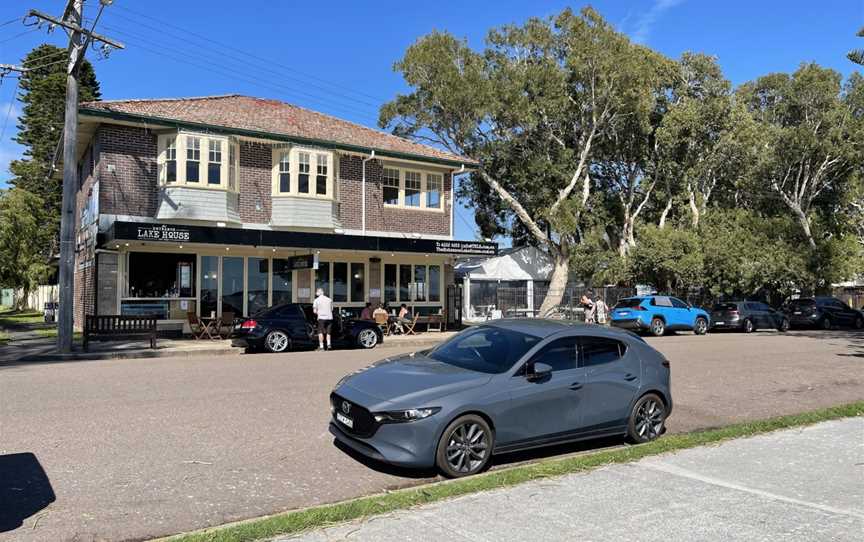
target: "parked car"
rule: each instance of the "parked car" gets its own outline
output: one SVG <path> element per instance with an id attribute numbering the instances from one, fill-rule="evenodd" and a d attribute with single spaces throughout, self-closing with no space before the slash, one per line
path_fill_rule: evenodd
<path id="1" fill-rule="evenodd" d="M 780 331 L 788 331 L 790 324 L 789 318 L 782 312 L 774 309 L 764 303 L 751 301 L 732 301 L 715 304 L 710 312 L 711 324 L 711 330 L 734 329 L 750 333 L 759 329 L 776 329 Z"/>
<path id="2" fill-rule="evenodd" d="M 340 379 L 330 396 L 332 418 L 328 428 L 338 442 L 366 456 L 395 465 L 422 468 L 436 467 L 448 477 L 460 477 L 480 472 L 494 454 L 618 434 L 640 443 L 660 437 L 672 408 L 669 362 L 633 332 L 543 319 L 504 319 L 473 326 L 431 349 L 384 360 Z"/>
<path id="3" fill-rule="evenodd" d="M 700 308 L 696 308 L 674 297 L 657 295 L 626 298 L 618 301 L 611 313 L 611 324 L 616 327 L 638 331 L 647 331 L 656 336 L 663 336 L 667 331 L 690 330 L 699 335 L 703 335 L 708 331 L 710 324 L 710 318 L 708 313 Z"/>
<path id="4" fill-rule="evenodd" d="M 313 312 L 311 304 L 289 303 L 274 306 L 236 323 L 231 336 L 232 346 L 245 348 L 251 351 L 283 352 L 288 350 L 314 347 L 318 346 L 317 329 L 317 320 Z M 383 333 L 374 322 L 343 317 L 336 310 L 331 330 L 334 346 L 351 346 L 369 349 L 383 342 Z"/>
<path id="5" fill-rule="evenodd" d="M 828 330 L 835 326 L 851 327 L 855 329 L 864 329 L 864 313 L 849 306 L 839 299 L 832 297 L 810 297 L 808 298 L 801 298 L 789 301 L 784 307 L 784 311 L 788 317 L 792 327 L 815 327 Z"/>

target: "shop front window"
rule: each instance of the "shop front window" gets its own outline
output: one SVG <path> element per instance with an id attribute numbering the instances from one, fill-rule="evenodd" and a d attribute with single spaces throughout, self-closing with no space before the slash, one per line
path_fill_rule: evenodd
<path id="1" fill-rule="evenodd" d="M 293 273 L 288 267 L 288 261 L 284 259 L 274 259 L 272 267 L 273 268 L 272 285 L 272 303 L 274 306 L 279 304 L 292 302 L 292 289 Z"/>
<path id="2" fill-rule="evenodd" d="M 128 296 L 135 298 L 156 298 L 195 297 L 194 270 L 196 258 L 195 254 L 173 254 L 129 252 Z"/>
<path id="3" fill-rule="evenodd" d="M 243 316 L 243 257 L 223 257 L 222 268 L 222 313 L 229 312 L 233 312 L 235 316 Z"/>
<path id="4" fill-rule="evenodd" d="M 436 265 L 429 265 L 428 296 L 428 300 L 431 302 L 441 302 L 440 289 L 440 266 Z"/>
<path id="5" fill-rule="evenodd" d="M 348 302 L 348 264 L 343 262 L 335 262 L 333 265 L 333 287 L 332 300 L 335 302 Z"/>
<path id="6" fill-rule="evenodd" d="M 354 302 L 361 302 L 365 301 L 365 265 L 362 263 L 351 263 L 351 300 Z"/>
<path id="7" fill-rule="evenodd" d="M 329 262 L 319 262 L 319 267 L 315 272 L 315 292 L 312 292 L 313 297 L 318 288 L 323 290 L 326 295 L 330 296 L 330 286 L 331 282 L 330 275 L 330 266 Z"/>
<path id="8" fill-rule="evenodd" d="M 414 271 L 414 299 L 417 301 L 426 301 L 426 266 L 415 266 Z"/>
<path id="9" fill-rule="evenodd" d="M 205 316 L 215 317 L 218 309 L 218 290 L 219 276 L 218 278 L 219 258 L 216 256 L 202 256 L 201 259 L 200 298 L 201 316 Z"/>
<path id="10" fill-rule="evenodd" d="M 247 311 L 248 315 L 253 315 L 267 308 L 268 306 L 268 292 L 269 260 L 265 258 L 248 257 L 247 262 Z"/>
<path id="11" fill-rule="evenodd" d="M 388 303 L 397 301 L 397 268 L 396 264 L 385 264 L 384 277 L 384 301 Z"/>
<path id="12" fill-rule="evenodd" d="M 412 266 L 403 264 L 399 266 L 399 301 L 406 302 L 411 301 L 411 292 Z"/>

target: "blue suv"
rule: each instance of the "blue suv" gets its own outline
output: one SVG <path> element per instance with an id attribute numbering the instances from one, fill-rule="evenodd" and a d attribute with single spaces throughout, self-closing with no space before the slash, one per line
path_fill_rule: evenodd
<path id="1" fill-rule="evenodd" d="M 676 298 L 667 296 L 654 295 L 626 298 L 619 301 L 611 313 L 611 325 L 636 331 L 648 331 L 655 336 L 663 336 L 667 331 L 684 330 L 692 331 L 698 335 L 703 335 L 708 331 L 710 324 L 710 318 L 708 313 L 702 309 L 696 308 Z"/>

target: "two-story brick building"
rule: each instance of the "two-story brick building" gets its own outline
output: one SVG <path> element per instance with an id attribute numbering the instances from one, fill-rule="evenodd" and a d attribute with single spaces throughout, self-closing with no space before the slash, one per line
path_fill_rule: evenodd
<path id="1" fill-rule="evenodd" d="M 452 268 L 456 255 L 496 253 L 494 244 L 453 241 L 453 177 L 474 167 L 471 160 L 369 128 L 278 101 L 233 95 L 196 98 L 108 101 L 81 104 L 79 114 L 79 179 L 75 289 L 76 326 L 85 314 L 158 314 L 165 329 L 180 329 L 188 311 L 208 316 L 229 312 L 246 316 L 275 303 L 310 301 L 319 286 L 332 297 L 336 305 L 356 310 L 366 302 L 405 303 L 424 314 L 448 310 L 447 286 L 452 283 Z"/>

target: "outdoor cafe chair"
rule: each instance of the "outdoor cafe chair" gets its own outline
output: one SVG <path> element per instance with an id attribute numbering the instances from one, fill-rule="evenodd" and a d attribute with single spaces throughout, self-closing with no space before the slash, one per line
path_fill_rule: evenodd
<path id="1" fill-rule="evenodd" d="M 404 330 L 404 335 L 416 335 L 415 330 L 414 330 L 419 318 L 419 313 L 415 313 L 411 320 L 407 321 L 403 324 Z"/>
<path id="2" fill-rule="evenodd" d="M 224 332 L 226 338 L 233 330 L 235 318 L 235 313 L 232 311 L 223 311 L 219 324 L 218 330 L 218 334 L 222 336 Z"/>
<path id="3" fill-rule="evenodd" d="M 214 339 L 214 338 L 211 332 L 210 325 L 204 324 L 195 312 L 187 312 L 187 320 L 194 339 L 199 340 L 205 338 Z"/>
<path id="4" fill-rule="evenodd" d="M 390 321 L 389 316 L 385 313 L 380 312 L 376 314 L 373 313 L 374 320 L 383 334 L 388 335 L 390 334 Z"/>

